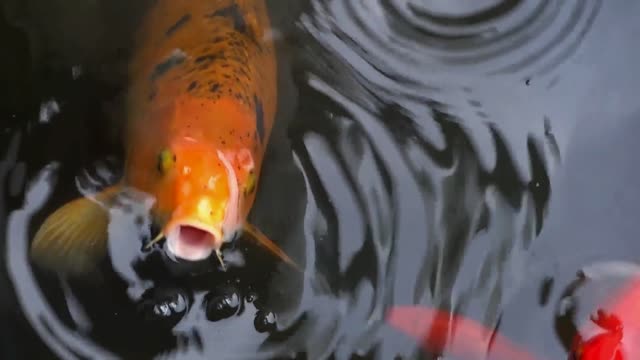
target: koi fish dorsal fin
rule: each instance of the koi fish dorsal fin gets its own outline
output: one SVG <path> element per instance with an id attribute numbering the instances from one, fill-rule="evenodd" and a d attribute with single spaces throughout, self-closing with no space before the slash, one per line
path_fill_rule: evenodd
<path id="1" fill-rule="evenodd" d="M 106 255 L 107 249 L 109 217 L 109 209 L 103 204 L 113 199 L 118 192 L 118 186 L 114 186 L 97 193 L 93 199 L 85 197 L 78 198 L 67 203 L 48 216 L 38 230 L 31 245 L 31 257 L 37 265 L 58 272 L 66 274 L 77 275 L 91 271 L 100 260 Z"/>

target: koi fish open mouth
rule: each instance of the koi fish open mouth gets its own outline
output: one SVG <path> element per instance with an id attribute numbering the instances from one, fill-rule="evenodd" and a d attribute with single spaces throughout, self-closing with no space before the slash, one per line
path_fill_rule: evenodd
<path id="1" fill-rule="evenodd" d="M 214 232 L 198 226 L 189 224 L 178 224 L 169 231 L 166 237 L 168 249 L 172 254 L 179 258 L 190 261 L 197 261 L 202 260 L 208 257 L 216 250 L 220 248 L 221 243 L 221 239 L 214 234 Z"/>

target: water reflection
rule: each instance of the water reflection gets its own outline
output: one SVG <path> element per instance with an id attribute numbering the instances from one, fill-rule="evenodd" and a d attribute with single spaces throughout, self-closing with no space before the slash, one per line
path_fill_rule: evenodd
<path id="1" fill-rule="evenodd" d="M 125 198 L 112 210 L 109 258 L 99 271 L 83 279 L 63 279 L 31 268 L 27 261 L 28 238 L 47 212 L 77 193 L 92 191 L 117 179 L 119 149 L 104 136 L 110 120 L 100 106 L 86 106 L 103 95 L 116 103 L 119 87 L 87 95 L 84 90 L 102 85 L 74 63 L 59 82 L 71 88 L 62 97 L 45 94 L 25 123 L 36 130 L 25 134 L 16 125 L 2 169 L 11 169 L 4 204 L 11 213 L 5 235 L 9 274 L 28 320 L 54 353 L 65 359 L 98 354 L 102 358 L 327 358 L 373 357 L 381 359 L 421 357 L 414 343 L 384 325 L 384 311 L 394 304 L 428 304 L 479 319 L 490 328 L 499 327 L 502 309 L 526 277 L 526 262 L 532 243 L 542 229 L 551 192 L 553 171 L 562 159 L 570 124 L 547 103 L 549 88 L 560 88 L 559 70 L 585 37 L 601 6 L 601 0 L 577 1 L 397 1 L 391 0 L 311 1 L 302 16 L 288 14 L 286 6 L 274 5 L 274 14 L 300 26 L 286 33 L 287 65 L 295 76 L 284 93 L 283 111 L 292 122 L 280 122 L 265 162 L 264 178 L 253 215 L 255 222 L 306 268 L 300 275 L 244 241 L 223 250 L 230 266 L 226 272 L 209 262 L 185 265 L 167 257 L 161 246 L 145 253 L 142 246 L 150 237 L 147 200 L 139 197 Z M 27 146 L 47 138 L 53 139 L 41 150 Z M 79 159 L 72 156 L 80 149 L 91 149 Z M 46 163 L 59 163 L 55 174 Z"/>
<path id="2" fill-rule="evenodd" d="M 377 354 L 383 359 L 403 352 L 388 333 L 374 331 L 384 309 L 391 304 L 424 303 L 479 316 L 491 326 L 496 324 L 501 304 L 518 284 L 526 251 L 542 224 L 542 216 L 549 194 L 549 184 L 541 154 L 533 138 L 529 143 L 531 181 L 520 181 L 500 135 L 494 132 L 495 147 L 499 150 L 496 167 L 491 173 L 483 170 L 464 130 L 442 112 L 431 118 L 410 118 L 398 107 L 370 99 L 366 102 L 348 99 L 315 77 L 311 81 L 319 93 L 301 97 L 314 99 L 314 104 L 305 104 L 309 126 L 303 130 L 301 148 L 295 148 L 297 154 L 304 154 L 309 184 L 321 211 L 316 222 L 335 229 L 336 235 L 324 239 L 316 237 L 316 257 L 337 258 L 334 264 L 325 264 L 323 269 L 334 284 L 342 284 L 335 293 L 345 292 L 351 304 L 344 315 L 365 308 L 369 310 L 356 319 L 346 318 L 339 328 L 344 330 L 337 351 L 351 352 L 354 346 L 366 352 L 381 341 Z M 414 131 L 423 121 L 433 121 L 443 136 L 445 147 L 439 150 Z M 332 112 L 321 121 L 310 114 L 321 113 L 328 108 Z M 356 83 L 351 83 L 351 94 L 360 94 Z M 371 332 L 358 330 L 364 324 L 369 324 Z M 347 267 L 341 264 L 342 257 L 348 257 Z M 410 355 L 412 347 L 406 347 L 403 355 Z M 356 289 L 355 295 L 347 289 Z"/>

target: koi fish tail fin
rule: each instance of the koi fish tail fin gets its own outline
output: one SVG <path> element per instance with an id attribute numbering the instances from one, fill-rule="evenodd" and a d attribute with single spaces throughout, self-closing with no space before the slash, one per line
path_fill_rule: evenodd
<path id="1" fill-rule="evenodd" d="M 243 231 L 250 235 L 252 238 L 274 255 L 288 264 L 295 268 L 296 270 L 301 271 L 301 268 L 276 244 L 257 228 L 251 224 L 246 221 L 243 226 Z"/>
<path id="2" fill-rule="evenodd" d="M 31 258 L 38 266 L 65 274 L 78 275 L 92 271 L 97 264 L 107 253 L 109 210 L 102 204 L 113 199 L 118 192 L 117 185 L 106 189 L 96 194 L 94 198 L 81 197 L 65 204 L 47 217 L 38 230 L 31 245 Z"/>

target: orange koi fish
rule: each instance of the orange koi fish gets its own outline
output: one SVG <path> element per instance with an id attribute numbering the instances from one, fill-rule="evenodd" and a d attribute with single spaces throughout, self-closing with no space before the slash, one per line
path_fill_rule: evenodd
<path id="1" fill-rule="evenodd" d="M 220 247 L 242 233 L 247 233 L 282 259 L 294 264 L 275 244 L 246 220 L 254 202 L 263 159 L 274 121 L 277 103 L 276 57 L 274 45 L 269 35 L 270 21 L 264 0 L 192 0 L 186 1 L 158 0 L 146 16 L 136 38 L 137 46 L 129 67 L 131 83 L 127 101 L 126 152 L 124 175 L 120 182 L 96 194 L 92 198 L 82 197 L 65 204 L 46 219 L 37 232 L 31 247 L 34 259 L 59 271 L 82 272 L 99 260 L 107 251 L 108 212 L 105 207 L 126 189 L 131 188 L 152 195 L 155 201 L 151 210 L 152 218 L 162 229 L 153 242 L 165 238 L 168 251 L 180 259 L 195 261 L 204 259 L 215 253 L 222 263 Z"/>

